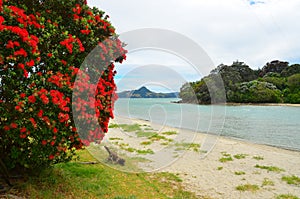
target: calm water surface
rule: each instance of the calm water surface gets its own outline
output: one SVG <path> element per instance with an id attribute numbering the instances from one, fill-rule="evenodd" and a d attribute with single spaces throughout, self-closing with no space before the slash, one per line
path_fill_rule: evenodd
<path id="1" fill-rule="evenodd" d="M 177 101 L 180 99 L 140 99 L 120 98 L 115 105 L 115 115 L 118 116 L 142 119 L 161 124 L 176 127 L 184 128 L 206 133 L 219 135 L 241 139 L 257 143 L 271 145 L 300 151 L 300 107 L 274 106 L 230 106 L 212 105 L 214 106 L 202 105 L 182 104 L 170 103 L 173 101 Z"/>

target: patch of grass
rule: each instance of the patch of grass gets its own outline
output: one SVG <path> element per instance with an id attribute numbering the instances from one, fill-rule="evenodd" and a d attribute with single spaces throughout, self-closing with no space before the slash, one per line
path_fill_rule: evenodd
<path id="1" fill-rule="evenodd" d="M 154 154 L 153 150 L 149 149 L 145 150 L 137 150 L 135 151 L 139 154 L 145 155 L 146 154 Z"/>
<path id="2" fill-rule="evenodd" d="M 283 182 L 284 180 L 287 184 L 300 185 L 300 178 L 297 176 L 293 175 L 291 176 L 283 176 L 282 178 Z"/>
<path id="3" fill-rule="evenodd" d="M 144 141 L 139 144 L 143 145 L 151 145 L 153 143 L 150 141 Z"/>
<path id="4" fill-rule="evenodd" d="M 253 159 L 258 160 L 264 160 L 264 157 L 262 156 L 253 156 Z"/>
<path id="5" fill-rule="evenodd" d="M 243 171 L 237 171 L 233 173 L 236 175 L 243 175 L 247 174 Z"/>
<path id="6" fill-rule="evenodd" d="M 219 170 L 219 171 L 224 169 L 222 168 L 224 167 L 219 166 L 221 167 L 218 167 L 217 170 Z"/>
<path id="7" fill-rule="evenodd" d="M 248 184 L 243 184 L 245 185 L 240 185 L 236 187 L 236 190 L 241 191 L 248 191 L 255 192 L 259 190 L 259 186 L 258 185 Z"/>
<path id="8" fill-rule="evenodd" d="M 275 166 L 268 166 L 260 165 L 256 164 L 255 167 L 256 168 L 262 169 L 266 170 L 270 172 L 275 172 L 279 173 L 285 171 L 285 170 Z"/>
<path id="9" fill-rule="evenodd" d="M 186 191 L 181 183 L 179 177 L 174 174 L 164 173 L 127 173 L 116 170 L 101 164 L 86 165 L 75 162 L 68 163 L 57 164 L 51 169 L 47 169 L 38 176 L 28 176 L 28 178 L 21 186 L 17 186 L 9 191 L 7 194 L 13 194 L 20 198 L 55 198 L 59 199 L 70 198 L 74 199 L 89 198 L 114 199 L 127 199 L 150 198 L 157 198 L 161 199 L 176 198 L 196 199 L 195 194 Z M 95 161 L 95 159 L 89 154 L 87 150 L 79 152 L 82 161 Z"/>
<path id="10" fill-rule="evenodd" d="M 146 127 L 145 129 L 144 127 L 144 130 L 148 130 L 149 131 L 154 130 L 154 129 L 150 127 Z"/>
<path id="11" fill-rule="evenodd" d="M 178 133 L 175 131 L 165 131 L 167 132 L 162 132 L 163 135 L 176 135 Z"/>
<path id="12" fill-rule="evenodd" d="M 244 159 L 247 158 L 245 157 L 249 155 L 246 154 L 237 154 L 233 156 L 235 159 Z"/>
<path id="13" fill-rule="evenodd" d="M 275 184 L 273 181 L 267 178 L 264 178 L 263 183 L 262 181 L 262 186 L 274 186 Z"/>
<path id="14" fill-rule="evenodd" d="M 178 148 L 174 149 L 178 151 L 186 150 L 190 150 L 195 152 L 199 152 L 200 150 L 200 146 L 202 145 L 195 143 L 191 143 L 181 142 L 179 143 L 175 143 L 175 146 Z"/>
<path id="15" fill-rule="evenodd" d="M 220 153 L 222 154 L 222 156 L 228 157 L 232 155 L 224 151 Z"/>
<path id="16" fill-rule="evenodd" d="M 110 125 L 109 123 L 109 128 L 119 128 L 119 125 L 117 124 L 111 123 Z"/>
<path id="17" fill-rule="evenodd" d="M 108 139 L 113 141 L 116 140 L 124 140 L 122 138 L 113 137 L 111 138 Z"/>
<path id="18" fill-rule="evenodd" d="M 299 199 L 299 197 L 289 194 L 282 194 L 280 195 L 279 195 L 275 198 L 278 199 Z"/>
<path id="19" fill-rule="evenodd" d="M 124 130 L 124 131 L 129 132 L 133 132 L 142 130 L 139 124 L 130 124 L 132 125 L 126 124 L 119 124 L 118 126 Z"/>
<path id="20" fill-rule="evenodd" d="M 170 140 L 164 136 L 160 135 L 157 133 L 156 133 L 149 138 L 153 141 L 167 140 Z"/>
<path id="21" fill-rule="evenodd" d="M 158 134 L 155 132 L 150 132 L 139 130 L 141 131 L 137 131 L 136 133 L 137 137 L 144 137 L 148 138 L 153 137 L 151 136 Z"/>
<path id="22" fill-rule="evenodd" d="M 233 158 L 230 156 L 224 156 L 226 157 L 221 157 L 219 160 L 219 161 L 224 163 L 225 162 L 233 161 Z"/>

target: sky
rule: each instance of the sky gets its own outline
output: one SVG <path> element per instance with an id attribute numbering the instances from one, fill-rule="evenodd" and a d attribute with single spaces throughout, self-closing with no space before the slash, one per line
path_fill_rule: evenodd
<path id="1" fill-rule="evenodd" d="M 244 62 L 254 69 L 261 68 L 268 62 L 275 60 L 287 61 L 291 63 L 300 63 L 300 25 L 298 21 L 300 17 L 300 0 L 294 0 L 191 0 L 153 0 L 149 1 L 143 0 L 88 0 L 88 4 L 104 11 L 110 16 L 110 20 L 121 40 L 128 44 L 129 51 L 126 62 L 116 67 L 117 73 L 116 80 L 119 91 L 136 89 L 145 85 L 154 91 L 161 92 L 178 91 L 183 83 L 198 80 L 219 64 L 230 64 L 234 61 L 240 61 Z M 139 29 L 150 30 L 150 35 L 143 40 L 155 40 L 169 43 L 165 46 L 158 44 L 152 48 L 139 39 L 145 36 L 140 34 Z M 196 53 L 191 57 L 184 56 L 183 47 L 185 43 L 189 43 L 190 50 L 199 53 L 199 59 L 195 61 L 198 57 Z M 163 37 L 156 30 L 164 30 L 171 35 L 177 33 L 179 37 Z M 138 41 L 138 49 L 129 45 Z M 191 42 L 197 43 L 198 47 L 193 46 Z M 125 37 L 129 31 L 131 38 Z M 200 58 L 205 61 L 200 63 Z M 176 43 L 181 45 L 172 45 Z"/>

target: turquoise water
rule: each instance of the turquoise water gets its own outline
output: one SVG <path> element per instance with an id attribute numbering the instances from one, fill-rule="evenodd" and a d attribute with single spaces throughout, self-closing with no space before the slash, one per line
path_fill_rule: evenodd
<path id="1" fill-rule="evenodd" d="M 300 107 L 274 106 L 232 106 L 212 105 L 214 106 L 170 103 L 173 101 L 177 101 L 180 99 L 140 99 L 120 98 L 115 105 L 115 115 L 118 116 L 148 120 L 154 123 L 176 127 L 194 130 L 198 132 L 206 133 L 241 139 L 255 143 L 264 144 L 291 149 L 300 151 Z"/>

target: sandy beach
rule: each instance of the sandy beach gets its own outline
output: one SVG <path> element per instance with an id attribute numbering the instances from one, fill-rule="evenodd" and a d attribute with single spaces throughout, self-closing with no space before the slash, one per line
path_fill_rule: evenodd
<path id="1" fill-rule="evenodd" d="M 137 157 L 145 159 L 150 161 L 144 161 L 138 164 L 139 167 L 148 172 L 171 172 L 176 174 L 182 179 L 186 189 L 196 193 L 199 198 L 230 199 L 241 198 L 245 199 L 250 198 L 276 199 L 279 195 L 288 194 L 300 197 L 300 182 L 289 184 L 284 179 L 295 177 L 300 177 L 300 152 L 287 150 L 269 146 L 255 144 L 239 140 L 227 138 L 219 136 L 210 136 L 192 131 L 155 124 L 142 120 L 121 118 L 117 118 L 111 121 L 109 131 L 104 140 L 104 144 L 114 146 L 119 150 L 118 154 L 125 154 L 129 157 Z"/>

